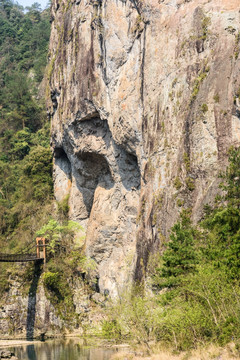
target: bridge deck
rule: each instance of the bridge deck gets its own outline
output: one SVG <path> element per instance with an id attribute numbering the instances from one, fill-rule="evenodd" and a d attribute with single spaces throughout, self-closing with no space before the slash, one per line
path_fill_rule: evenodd
<path id="1" fill-rule="evenodd" d="M 0 262 L 20 262 L 37 261 L 41 261 L 45 259 L 38 257 L 37 256 L 36 254 L 4 254 L 0 253 Z"/>

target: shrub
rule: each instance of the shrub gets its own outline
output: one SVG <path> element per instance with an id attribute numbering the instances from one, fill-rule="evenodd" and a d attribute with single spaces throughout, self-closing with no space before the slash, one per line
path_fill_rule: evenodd
<path id="1" fill-rule="evenodd" d="M 174 181 L 174 185 L 177 190 L 181 190 L 180 189 L 182 186 L 182 184 L 180 180 L 179 176 L 177 176 Z"/>
<path id="2" fill-rule="evenodd" d="M 207 104 L 204 103 L 203 105 L 202 103 L 201 110 L 204 114 L 205 113 L 208 111 L 208 107 Z"/>
<path id="3" fill-rule="evenodd" d="M 189 177 L 186 178 L 186 183 L 188 190 L 193 191 L 195 189 L 195 185 L 193 179 L 192 179 Z"/>

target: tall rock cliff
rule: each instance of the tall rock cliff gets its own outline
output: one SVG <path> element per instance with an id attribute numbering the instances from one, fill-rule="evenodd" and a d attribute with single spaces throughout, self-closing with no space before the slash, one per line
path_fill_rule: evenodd
<path id="1" fill-rule="evenodd" d="M 218 181 L 217 174 L 226 164 L 227 150 L 231 144 L 238 145 L 240 140 L 240 15 L 239 0 L 53 0 L 48 77 L 49 114 L 52 118 L 52 145 L 54 153 L 54 179 L 56 200 L 61 201 L 69 195 L 70 217 L 84 225 L 87 231 L 86 242 L 86 253 L 98 263 L 99 290 L 114 297 L 134 278 L 139 280 L 144 272 L 149 256 L 165 239 L 183 207 L 192 209 L 193 220 L 197 221 L 201 216 L 204 204 L 211 202 L 215 196 Z"/>

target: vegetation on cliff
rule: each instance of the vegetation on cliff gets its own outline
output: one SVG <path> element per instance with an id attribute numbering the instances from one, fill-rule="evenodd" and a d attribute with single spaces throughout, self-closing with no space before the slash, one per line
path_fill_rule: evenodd
<path id="1" fill-rule="evenodd" d="M 1 36 L 0 47 L 0 80 L 1 84 L 0 91 L 0 166 L 1 170 L 0 181 L 0 228 L 2 240 L 8 238 L 7 246 L 16 246 L 17 238 L 23 241 L 31 238 L 35 230 L 33 223 L 33 218 L 48 201 L 52 194 L 51 154 L 49 146 L 49 124 L 47 120 L 43 97 L 41 95 L 41 87 L 40 83 L 43 78 L 47 57 L 48 44 L 50 32 L 49 11 L 42 11 L 36 2 L 25 14 L 23 8 L 11 1 L 3 0 L 0 4 L 0 32 Z"/>
<path id="2" fill-rule="evenodd" d="M 222 181 L 220 186 L 222 195 L 217 196 L 214 207 L 206 206 L 204 217 L 197 227 L 191 224 L 189 210 L 184 210 L 179 221 L 172 229 L 170 240 L 165 246 L 164 254 L 155 255 L 149 263 L 149 278 L 145 287 L 141 286 L 133 295 L 123 295 L 119 303 L 112 308 L 109 314 L 109 319 L 103 323 L 103 331 L 106 336 L 123 339 L 128 338 L 137 338 L 139 342 L 145 343 L 149 348 L 151 341 L 168 343 L 179 350 L 184 350 L 211 342 L 216 342 L 222 345 L 233 340 L 239 349 L 240 323 L 240 265 L 239 258 L 240 198 L 239 194 L 240 184 L 240 149 L 231 149 L 229 153 L 229 165 L 225 173 L 221 175 Z"/>
<path id="3" fill-rule="evenodd" d="M 47 117 L 44 97 L 45 91 L 45 85 L 44 74 L 47 61 L 48 45 L 50 33 L 50 10 L 41 11 L 40 5 L 36 3 L 26 10 L 11 0 L 2 0 L 0 4 L 0 112 L 0 242 L 1 252 L 10 253 L 18 253 L 33 245 L 36 236 L 45 236 L 49 240 L 48 253 L 48 261 L 42 279 L 46 295 L 55 308 L 57 315 L 68 323 L 76 326 L 77 317 L 73 301 L 73 292 L 75 275 L 79 283 L 89 269 L 93 269 L 95 265 L 82 254 L 82 248 L 81 235 L 84 239 L 84 233 L 79 225 L 68 220 L 68 196 L 62 203 L 56 203 L 53 198 L 52 167 L 52 154 L 50 148 L 50 125 Z M 24 294 L 37 276 L 36 271 L 42 273 L 42 269 L 36 268 L 33 264 L 15 265 L 0 263 L 0 294 L 4 294 L 9 289 L 10 279 L 15 274 L 22 276 L 23 282 L 22 293 Z M 75 234 L 82 231 L 79 240 L 76 244 Z M 34 247 L 30 252 L 35 251 Z"/>
<path id="4" fill-rule="evenodd" d="M 45 109 L 45 101 L 42 95 L 44 92 L 43 77 L 47 60 L 47 55 L 50 30 L 50 15 L 49 10 L 42 11 L 37 2 L 24 13 L 24 8 L 10 0 L 2 0 L 0 4 L 0 132 L 0 238 L 1 252 L 17 252 L 33 239 L 34 233 L 50 214 L 50 201 L 52 197 L 52 157 L 49 144 L 50 128 Z M 0 287 L 6 285 L 5 271 L 7 267 L 1 264 Z"/>
<path id="5" fill-rule="evenodd" d="M 76 232 L 82 230 L 77 224 L 68 220 L 68 197 L 61 203 L 56 204 L 53 199 L 52 166 L 52 156 L 50 148 L 50 126 L 46 112 L 44 94 L 44 74 L 47 61 L 48 46 L 50 33 L 50 13 L 49 9 L 42 11 L 39 4 L 35 3 L 25 11 L 22 7 L 10 0 L 3 0 L 0 4 L 0 79 L 1 83 L 0 94 L 0 170 L 0 240 L 1 252 L 16 253 L 33 244 L 35 236 L 45 236 L 49 239 L 48 260 L 43 277 L 46 294 L 62 319 L 72 322 L 76 319 L 73 301 L 73 283 L 74 275 L 83 276 L 88 269 L 94 266 L 83 255 L 81 251 L 82 244 L 73 241 Z M 9 288 L 9 276 L 15 272 L 22 275 L 27 287 L 32 283 L 36 271 L 33 264 L 23 265 L 1 264 L 0 281 L 0 294 Z"/>

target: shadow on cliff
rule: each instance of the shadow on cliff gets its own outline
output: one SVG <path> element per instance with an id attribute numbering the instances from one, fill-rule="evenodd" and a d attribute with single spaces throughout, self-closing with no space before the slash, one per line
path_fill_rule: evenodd
<path id="1" fill-rule="evenodd" d="M 42 263 L 40 262 L 35 262 L 34 265 L 33 278 L 30 287 L 28 295 L 28 307 L 27 312 L 26 333 L 26 339 L 31 341 L 34 337 L 34 332 L 36 313 L 36 302 L 37 290 L 39 281 L 42 271 Z"/>

